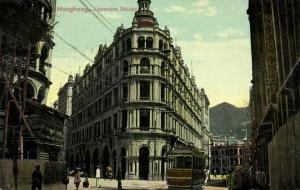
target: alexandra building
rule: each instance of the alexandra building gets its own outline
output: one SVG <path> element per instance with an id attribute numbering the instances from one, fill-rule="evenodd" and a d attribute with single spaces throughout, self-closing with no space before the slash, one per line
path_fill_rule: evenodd
<path id="1" fill-rule="evenodd" d="M 71 143 L 69 151 L 69 162 L 71 168 L 79 167 L 93 175 L 96 166 L 100 165 L 103 174 L 107 165 L 112 166 L 114 175 L 120 166 L 123 178 L 130 179 L 164 180 L 167 163 L 167 156 L 168 152 L 174 144 L 187 144 L 195 147 L 207 154 L 208 149 L 209 121 L 209 101 L 203 89 L 199 90 L 195 83 L 195 79 L 190 73 L 182 58 L 180 48 L 174 46 L 168 28 L 161 29 L 150 8 L 151 0 L 138 0 L 139 8 L 133 19 L 132 27 L 126 29 L 122 26 L 117 29 L 112 42 L 108 47 L 100 45 L 94 64 L 86 67 L 83 76 L 76 75 L 73 88 L 72 115 L 73 125 L 71 131 Z"/>

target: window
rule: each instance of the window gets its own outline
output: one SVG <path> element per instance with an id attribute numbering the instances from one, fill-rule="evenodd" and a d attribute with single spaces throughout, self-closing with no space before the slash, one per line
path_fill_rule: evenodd
<path id="1" fill-rule="evenodd" d="M 123 110 L 122 113 L 122 121 L 121 132 L 125 132 L 127 127 L 127 110 Z"/>
<path id="2" fill-rule="evenodd" d="M 164 76 L 165 76 L 166 66 L 165 62 L 162 62 L 161 65 L 161 75 Z"/>
<path id="3" fill-rule="evenodd" d="M 150 125 L 150 110 L 148 109 L 140 109 L 140 128 L 143 130 L 148 130 Z"/>
<path id="4" fill-rule="evenodd" d="M 165 113 L 161 113 L 161 129 L 164 130 L 165 128 Z"/>
<path id="5" fill-rule="evenodd" d="M 146 40 L 146 48 L 151 49 L 149 48 L 153 48 L 153 39 L 150 37 L 149 36 Z"/>
<path id="6" fill-rule="evenodd" d="M 127 75 L 128 73 L 129 68 L 128 63 L 128 61 L 124 60 L 122 65 L 123 67 L 123 75 Z"/>
<path id="7" fill-rule="evenodd" d="M 163 51 L 161 50 L 163 50 L 163 45 L 164 47 L 163 42 L 163 40 L 159 40 L 159 50 Z"/>
<path id="8" fill-rule="evenodd" d="M 114 121 L 114 130 L 117 130 L 118 126 L 118 117 L 116 112 L 114 115 L 113 123 Z"/>
<path id="9" fill-rule="evenodd" d="M 114 92 L 113 90 L 114 94 L 114 104 L 117 104 L 119 99 L 118 96 L 119 98 L 118 93 L 118 87 L 114 88 Z"/>
<path id="10" fill-rule="evenodd" d="M 138 48 L 145 48 L 145 41 L 144 37 L 139 37 L 138 40 Z"/>
<path id="11" fill-rule="evenodd" d="M 147 58 L 142 58 L 140 61 L 140 73 L 150 73 L 150 60 Z"/>
<path id="12" fill-rule="evenodd" d="M 132 46 L 131 43 L 131 39 L 129 37 L 126 41 L 126 49 L 129 50 L 130 50 Z"/>
<path id="13" fill-rule="evenodd" d="M 148 81 L 140 81 L 140 100 L 149 100 L 150 98 L 150 82 Z"/>
<path id="14" fill-rule="evenodd" d="M 128 100 L 128 84 L 127 83 L 123 83 L 123 100 L 126 101 Z"/>
<path id="15" fill-rule="evenodd" d="M 166 89 L 166 84 L 162 83 L 161 84 L 161 101 L 166 101 L 166 97 L 165 93 Z"/>

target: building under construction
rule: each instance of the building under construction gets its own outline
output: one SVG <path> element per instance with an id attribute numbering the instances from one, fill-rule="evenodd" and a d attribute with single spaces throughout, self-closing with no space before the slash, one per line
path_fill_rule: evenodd
<path id="1" fill-rule="evenodd" d="M 44 105 L 46 101 L 49 88 L 51 84 L 50 78 L 51 64 L 51 55 L 54 45 L 51 34 L 54 23 L 56 0 L 0 0 L 0 140 L 1 158 L 38 159 L 57 160 L 62 149 L 63 139 L 63 127 L 65 116 L 55 110 Z"/>

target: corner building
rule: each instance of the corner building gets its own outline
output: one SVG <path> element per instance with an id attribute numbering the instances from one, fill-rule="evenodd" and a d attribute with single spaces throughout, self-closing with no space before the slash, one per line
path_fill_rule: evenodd
<path id="1" fill-rule="evenodd" d="M 99 165 L 103 176 L 105 169 L 108 165 L 112 166 L 114 177 L 119 166 L 122 172 L 123 178 L 130 179 L 159 180 L 165 180 L 165 172 L 168 165 L 168 153 L 174 144 L 185 144 L 193 146 L 203 151 L 207 154 L 209 141 L 209 101 L 203 89 L 199 90 L 195 83 L 195 79 L 190 74 L 181 56 L 180 48 L 174 47 L 168 28 L 160 29 L 157 21 L 150 9 L 151 0 L 138 0 L 139 8 L 134 17 L 131 28 L 126 29 L 122 26 L 117 29 L 112 44 L 108 47 L 100 45 L 94 64 L 86 67 L 83 76 L 75 76 L 73 91 L 73 108 L 72 112 L 73 126 L 71 130 L 71 144 L 69 152 L 69 162 L 71 168 L 80 167 L 93 177 L 97 165 Z"/>

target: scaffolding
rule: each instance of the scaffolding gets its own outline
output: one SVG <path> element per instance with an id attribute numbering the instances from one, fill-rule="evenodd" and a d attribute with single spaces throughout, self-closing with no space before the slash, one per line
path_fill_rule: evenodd
<path id="1" fill-rule="evenodd" d="M 3 138 L 2 157 L 5 158 L 8 147 L 8 132 L 11 127 L 13 132 L 13 136 L 12 140 L 15 154 L 15 158 L 23 159 L 23 148 L 24 132 L 23 125 L 29 134 L 29 138 L 34 139 L 35 137 L 34 133 L 25 115 L 27 96 L 27 86 L 29 70 L 31 62 L 36 59 L 34 50 L 37 43 L 43 39 L 49 39 L 49 33 L 52 28 L 43 17 L 43 9 L 40 5 L 45 3 L 44 1 L 34 0 L 0 0 L 0 111 L 2 111 L 4 117 L 3 128 Z"/>

